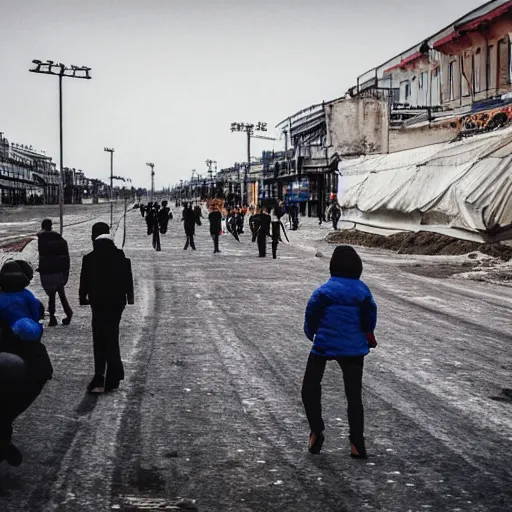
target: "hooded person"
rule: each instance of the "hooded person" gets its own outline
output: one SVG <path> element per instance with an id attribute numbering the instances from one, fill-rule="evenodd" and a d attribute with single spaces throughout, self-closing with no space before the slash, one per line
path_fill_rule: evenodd
<path id="1" fill-rule="evenodd" d="M 219 248 L 219 238 L 222 232 L 222 215 L 218 208 L 217 204 L 212 204 L 210 213 L 208 218 L 210 225 L 210 234 L 212 237 L 214 244 L 214 254 L 221 252 Z"/>
<path id="2" fill-rule="evenodd" d="M 122 250 L 116 247 L 109 234 L 109 227 L 106 223 L 100 222 L 93 225 L 92 230 L 93 251 L 83 258 L 80 280 L 79 297 L 80 305 L 90 305 L 92 312 L 92 329 L 94 353 L 94 376 L 87 389 L 91 393 L 100 393 L 112 391 L 119 387 L 120 381 L 124 379 L 124 370 L 119 348 L 119 328 L 122 315 L 127 304 L 134 304 L 134 293 L 131 263 Z"/>
<path id="3" fill-rule="evenodd" d="M 153 234 L 153 232 L 155 221 L 154 216 L 155 218 L 155 211 L 154 207 L 153 202 L 149 202 L 147 205 L 145 212 L 146 212 L 146 216 L 147 234 L 148 236 L 152 234 Z"/>
<path id="4" fill-rule="evenodd" d="M 164 200 L 162 203 L 162 207 L 158 213 L 158 220 L 160 228 L 160 234 L 167 234 L 169 220 L 172 220 L 172 212 L 168 206 L 168 202 Z"/>
<path id="5" fill-rule="evenodd" d="M 266 252 L 267 236 L 271 235 L 270 231 L 272 219 L 268 213 L 268 208 L 263 208 L 256 221 L 258 225 L 256 236 L 257 246 L 258 244 L 259 257 L 266 257 Z"/>
<path id="6" fill-rule="evenodd" d="M 70 261 L 68 245 L 65 239 L 58 233 L 52 230 L 52 221 L 49 219 L 43 219 L 41 226 L 42 230 L 38 234 L 38 243 L 39 263 L 38 270 L 40 277 L 42 286 L 49 298 L 48 310 L 50 315 L 49 326 L 53 327 L 57 325 L 56 312 L 56 295 L 58 294 L 60 300 L 66 316 L 62 321 L 62 325 L 69 325 L 73 314 L 65 293 L 65 287 L 69 279 L 70 265 Z"/>
<path id="7" fill-rule="evenodd" d="M 0 270 L 0 461 L 5 460 L 11 465 L 18 466 L 22 461 L 21 451 L 12 443 L 13 426 L 14 420 L 33 403 L 44 387 L 47 381 L 52 378 L 53 370 L 46 348 L 42 342 L 43 328 L 40 322 L 44 315 L 44 306 L 27 288 L 33 277 L 33 269 L 29 263 L 21 260 L 12 260 L 5 263 Z"/>
<path id="8" fill-rule="evenodd" d="M 362 262 L 356 251 L 350 246 L 338 246 L 334 251 L 330 263 L 331 278 L 314 291 L 307 305 L 305 314 L 304 331 L 308 339 L 314 343 L 309 356 L 302 386 L 302 398 L 310 428 L 309 451 L 315 454 L 320 453 L 324 440 L 323 432 L 325 428 L 321 412 L 321 383 L 327 361 L 335 360 L 342 370 L 348 406 L 348 420 L 350 432 L 351 458 L 367 458 L 364 437 L 364 413 L 362 399 L 362 382 L 364 358 L 369 352 L 370 348 L 376 346 L 373 335 L 377 319 L 377 307 L 370 290 L 360 279 L 363 268 Z"/>
<path id="9" fill-rule="evenodd" d="M 186 204 L 182 214 L 183 216 L 184 228 L 187 239 L 183 250 L 187 250 L 189 245 L 191 246 L 192 250 L 196 250 L 194 238 L 195 232 L 195 225 L 200 221 L 193 209 L 191 202 L 190 204 Z"/>

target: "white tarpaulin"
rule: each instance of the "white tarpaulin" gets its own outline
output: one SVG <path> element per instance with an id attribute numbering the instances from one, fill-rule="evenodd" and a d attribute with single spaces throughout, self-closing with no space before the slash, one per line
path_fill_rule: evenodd
<path id="1" fill-rule="evenodd" d="M 339 167 L 340 174 L 338 198 L 344 213 L 342 219 L 358 226 L 370 226 L 391 232 L 400 230 L 421 231 L 433 231 L 461 238 L 490 241 L 512 238 L 512 128 L 464 139 L 453 143 L 443 143 L 386 155 L 375 155 L 340 161 Z"/>

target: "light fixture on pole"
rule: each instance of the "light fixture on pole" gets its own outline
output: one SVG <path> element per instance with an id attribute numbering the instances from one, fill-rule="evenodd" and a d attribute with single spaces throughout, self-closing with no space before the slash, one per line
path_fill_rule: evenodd
<path id="1" fill-rule="evenodd" d="M 111 153 L 110 154 L 110 228 L 112 231 L 113 221 L 113 181 L 114 177 L 113 172 L 113 155 L 115 150 L 113 148 L 109 148 L 105 147 L 103 151 Z"/>
<path id="2" fill-rule="evenodd" d="M 28 71 L 35 73 L 54 75 L 59 77 L 59 111 L 60 165 L 60 184 L 59 205 L 60 227 L 60 234 L 63 234 L 64 188 L 65 182 L 64 178 L 63 155 L 63 115 L 62 92 L 62 82 L 64 78 L 91 79 L 90 73 L 91 68 L 83 66 L 81 67 L 72 65 L 69 67 L 61 63 L 55 63 L 49 60 L 45 62 L 38 60 L 31 61 L 36 67 Z"/>
<path id="3" fill-rule="evenodd" d="M 151 168 L 151 202 L 153 202 L 154 198 L 154 178 L 155 174 L 154 170 L 155 164 L 151 162 L 149 162 L 145 164 Z"/>
<path id="4" fill-rule="evenodd" d="M 251 160 L 251 138 L 264 138 L 261 136 L 254 135 L 255 132 L 267 132 L 267 123 L 263 122 L 258 122 L 256 125 L 251 123 L 244 123 L 232 122 L 231 125 L 231 132 L 245 132 L 247 137 L 247 163 L 245 168 L 244 177 L 243 189 L 241 190 L 242 200 L 243 201 L 247 202 L 247 184 L 248 174 L 250 170 Z"/>

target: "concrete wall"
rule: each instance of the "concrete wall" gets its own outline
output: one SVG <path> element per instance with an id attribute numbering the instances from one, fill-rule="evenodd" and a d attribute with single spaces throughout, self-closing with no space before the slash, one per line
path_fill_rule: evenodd
<path id="1" fill-rule="evenodd" d="M 449 141 L 453 140 L 459 133 L 459 127 L 452 127 L 450 123 L 432 125 L 415 128 L 411 128 L 391 129 L 389 135 L 389 151 L 390 153 Z"/>
<path id="2" fill-rule="evenodd" d="M 386 153 L 388 149 L 388 137 L 387 132 L 389 124 L 388 115 L 388 105 L 386 101 L 373 98 L 355 98 L 351 99 L 344 99 L 326 106 L 327 138 L 327 143 L 332 152 L 336 152 L 341 156 L 380 153 Z"/>

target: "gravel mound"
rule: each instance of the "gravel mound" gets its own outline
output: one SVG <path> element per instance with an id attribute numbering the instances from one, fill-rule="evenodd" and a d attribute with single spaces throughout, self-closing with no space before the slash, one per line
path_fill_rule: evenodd
<path id="1" fill-rule="evenodd" d="M 479 252 L 504 261 L 512 260 L 512 246 L 501 243 L 488 244 L 461 240 L 444 235 L 430 232 L 402 233 L 395 234 L 388 237 L 354 230 L 342 230 L 330 234 L 326 237 L 327 242 L 334 244 L 347 244 L 386 249 L 402 254 L 429 255 L 463 255 L 473 252 Z"/>

